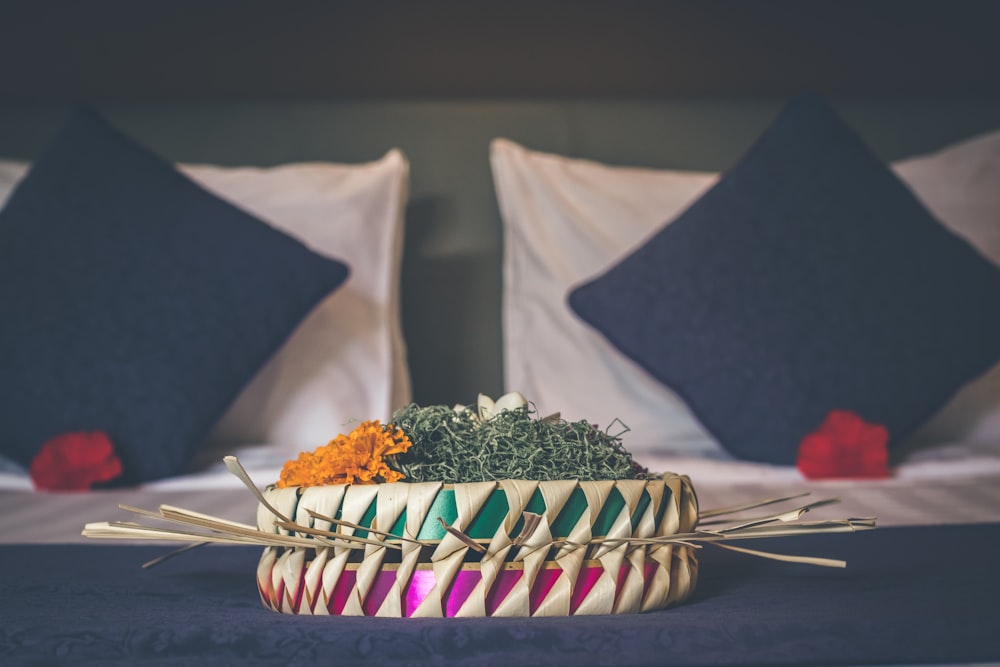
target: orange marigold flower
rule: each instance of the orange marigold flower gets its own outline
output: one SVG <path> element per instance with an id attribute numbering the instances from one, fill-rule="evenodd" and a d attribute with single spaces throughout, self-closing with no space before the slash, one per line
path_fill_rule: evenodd
<path id="1" fill-rule="evenodd" d="M 315 486 L 337 484 L 392 482 L 402 479 L 404 475 L 389 468 L 384 458 L 407 451 L 412 443 L 401 429 L 391 424 L 383 425 L 377 420 L 364 422 L 347 435 L 342 434 L 312 452 L 302 452 L 297 459 L 287 461 L 282 469 L 277 486 L 282 488 L 297 486 Z"/>

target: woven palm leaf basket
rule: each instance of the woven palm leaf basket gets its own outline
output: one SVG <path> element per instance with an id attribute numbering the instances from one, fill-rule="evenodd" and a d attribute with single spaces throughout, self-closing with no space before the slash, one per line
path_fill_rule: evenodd
<path id="1" fill-rule="evenodd" d="M 559 616 L 579 614 L 634 613 L 659 609 L 690 596 L 698 574 L 694 547 L 679 543 L 642 543 L 640 539 L 690 533 L 697 523 L 697 502 L 689 480 L 676 474 L 648 480 L 560 481 L 507 480 L 457 484 L 396 482 L 391 484 L 269 488 L 263 494 L 279 512 L 293 518 L 295 523 L 341 543 L 319 549 L 267 547 L 260 561 L 256 579 L 265 606 L 283 613 L 420 617 L 465 616 Z M 261 507 L 257 527 L 290 535 L 296 530 Z M 363 546 L 333 538 L 336 533 L 367 539 Z M 350 525 L 387 528 L 384 535 Z M 346 521 L 336 527 L 329 518 Z"/>
<path id="2" fill-rule="evenodd" d="M 259 499 L 256 527 L 162 505 L 159 512 L 124 508 L 194 528 L 164 530 L 121 521 L 87 524 L 83 535 L 108 538 L 173 539 L 196 543 L 221 542 L 264 545 L 256 575 L 261 601 L 270 610 L 286 614 L 397 617 L 536 617 L 652 612 L 686 600 L 693 592 L 698 578 L 697 551 L 706 543 L 765 557 L 830 566 L 845 564 L 821 558 L 772 554 L 724 544 L 736 540 L 820 532 L 846 532 L 874 527 L 874 519 L 803 522 L 802 515 L 826 500 L 764 516 L 725 518 L 792 498 L 778 498 L 740 507 L 701 511 L 690 478 L 674 473 L 650 474 L 635 464 L 618 437 L 585 422 L 567 423 L 556 415 L 539 419 L 525 398 L 515 393 L 494 401 L 482 395 L 476 408 L 436 406 L 432 409 L 411 406 L 394 414 L 389 424 L 366 422 L 318 449 L 286 463 L 277 482 L 260 491 L 233 456 L 225 463 Z"/>

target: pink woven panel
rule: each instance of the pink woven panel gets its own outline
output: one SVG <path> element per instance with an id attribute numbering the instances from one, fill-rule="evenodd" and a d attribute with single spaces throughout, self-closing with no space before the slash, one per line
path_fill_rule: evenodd
<path id="1" fill-rule="evenodd" d="M 334 615 L 343 614 L 349 596 L 358 594 L 356 565 L 347 565 L 327 594 L 322 591 L 305 591 L 305 572 L 298 577 L 299 586 L 286 586 L 287 571 L 281 576 L 278 571 L 285 566 L 280 557 L 272 560 L 272 569 L 258 577 L 258 589 L 266 607 L 278 612 L 305 614 L 325 613 L 315 605 L 325 605 L 325 612 Z M 454 577 L 441 599 L 439 616 L 456 617 L 482 580 L 482 574 L 477 569 L 463 568 Z M 420 567 L 411 574 L 408 585 L 401 591 L 399 602 L 404 617 L 412 617 L 434 592 L 439 584 L 432 569 Z M 393 567 L 378 572 L 362 603 L 364 615 L 376 616 L 391 594 L 397 579 L 397 570 Z M 508 567 L 500 570 L 486 597 L 486 615 L 493 615 L 512 592 L 525 573 L 519 567 Z M 580 570 L 574 583 L 570 603 L 570 614 L 575 614 L 601 578 L 608 575 L 601 562 L 589 561 Z M 530 594 L 530 610 L 533 615 L 554 589 L 563 572 L 556 561 L 547 561 L 534 578 Z M 622 590 L 629 577 L 641 576 L 644 593 L 662 565 L 650 559 L 637 571 L 627 563 L 621 565 L 615 579 L 615 595 Z M 670 560 L 679 564 L 686 562 L 684 557 Z M 311 609 L 308 604 L 309 599 L 314 601 Z"/>

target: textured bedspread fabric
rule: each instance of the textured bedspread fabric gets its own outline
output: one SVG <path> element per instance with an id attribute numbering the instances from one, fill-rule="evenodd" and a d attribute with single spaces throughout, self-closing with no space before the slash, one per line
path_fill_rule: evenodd
<path id="1" fill-rule="evenodd" d="M 164 552 L 164 547 L 126 545 L 5 545 L 0 548 L 0 664 L 182 664 L 573 665 L 853 665 L 966 663 L 1000 661 L 1000 633 L 996 632 L 995 595 L 1000 583 L 1000 523 L 930 527 L 895 527 L 860 533 L 770 540 L 767 548 L 848 559 L 848 568 L 839 570 L 772 562 L 710 548 L 702 553 L 699 583 L 694 598 L 679 607 L 644 615 L 533 619 L 394 619 L 282 616 L 262 608 L 254 584 L 257 548 L 213 547 L 199 549 L 145 571 L 139 564 Z"/>

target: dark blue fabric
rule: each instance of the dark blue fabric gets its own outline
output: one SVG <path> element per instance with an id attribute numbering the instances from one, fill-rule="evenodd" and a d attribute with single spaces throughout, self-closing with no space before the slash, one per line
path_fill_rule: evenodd
<path id="1" fill-rule="evenodd" d="M 848 559 L 848 568 L 841 570 L 766 561 L 705 547 L 695 596 L 685 604 L 655 613 L 637 615 L 530 619 L 397 619 L 285 616 L 264 609 L 254 588 L 257 548 L 209 547 L 184 554 L 148 571 L 139 564 L 169 550 L 165 547 L 86 545 L 0 546 L 0 663 L 7 665 L 65 663 L 123 664 L 428 665 L 534 665 L 581 667 L 596 665 L 864 665 L 1000 661 L 1000 635 L 997 631 L 996 593 L 1000 588 L 1000 525 L 988 525 L 888 528 L 862 533 L 766 540 L 753 546 L 777 551 Z"/>
<path id="2" fill-rule="evenodd" d="M 1000 271 L 965 241 L 944 228 L 820 97 L 806 94 L 791 101 L 750 150 L 711 190 L 619 264 L 569 294 L 570 307 L 649 373 L 681 395 L 704 426 L 737 458 L 784 464 L 793 463 L 802 437 L 816 430 L 830 410 L 851 410 L 867 421 L 886 426 L 894 443 L 928 419 L 965 383 L 1000 361 Z"/>
<path id="3" fill-rule="evenodd" d="M 346 279 L 347 266 L 314 254 L 303 245 L 199 187 L 163 161 L 115 130 L 92 110 L 77 110 L 10 198 L 0 215 L 0 440 L 3 454 L 26 465 L 49 438 L 70 431 L 107 431 L 125 467 L 124 484 L 182 473 L 202 439 L 240 390 L 316 304 Z"/>

